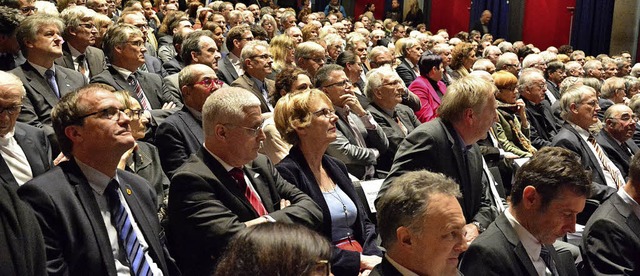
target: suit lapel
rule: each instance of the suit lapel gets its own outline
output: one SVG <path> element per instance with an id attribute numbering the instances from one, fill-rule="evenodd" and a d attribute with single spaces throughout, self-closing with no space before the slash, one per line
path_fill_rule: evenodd
<path id="1" fill-rule="evenodd" d="M 3 181 L 5 183 L 12 186 L 17 189 L 19 186 L 13 175 L 10 170 L 10 169 L 4 160 L 4 159 L 0 154 L 0 177 Z"/>
<path id="2" fill-rule="evenodd" d="M 249 76 L 245 74 L 241 76 L 242 80 L 249 86 L 251 87 L 251 92 L 260 100 L 261 104 L 261 109 L 264 113 L 269 111 L 268 105 L 263 95 L 261 90 Z M 266 81 L 267 81 L 265 78 L 265 85 L 267 84 Z"/>
<path id="3" fill-rule="evenodd" d="M 585 142 L 575 128 L 573 128 L 570 124 L 566 123 L 562 126 L 564 127 L 570 131 L 576 136 L 579 141 L 582 148 L 582 151 L 587 153 L 594 169 L 596 170 L 596 172 L 600 177 L 604 182 L 605 180 L 604 174 L 603 170 L 599 164 L 597 157 L 595 156 L 586 141 Z M 606 185 L 606 182 L 602 184 Z"/>
<path id="4" fill-rule="evenodd" d="M 179 118 L 184 122 L 187 127 L 188 131 L 190 131 L 193 135 L 195 137 L 198 139 L 199 144 L 201 144 L 205 141 L 203 141 L 204 135 L 202 129 L 202 125 L 197 120 L 188 110 L 185 105 L 185 107 L 182 111 L 184 112 L 179 112 Z"/>
<path id="5" fill-rule="evenodd" d="M 260 197 L 262 203 L 265 208 L 268 212 L 272 212 L 276 210 L 274 203 L 272 200 L 271 192 L 268 185 L 265 180 L 264 176 L 259 173 L 255 168 L 248 166 L 244 166 L 244 172 L 250 180 L 254 188 Z"/>
<path id="6" fill-rule="evenodd" d="M 114 67 L 110 67 L 109 70 L 111 74 L 112 75 L 116 85 L 116 90 L 124 90 L 129 91 L 132 96 L 137 99 L 137 95 L 135 95 L 135 91 L 116 69 Z"/>
<path id="7" fill-rule="evenodd" d="M 62 46 L 63 48 L 63 56 L 56 60 L 57 62 L 56 63 L 66 68 L 70 68 L 76 69 L 73 67 L 75 67 L 73 63 L 73 58 L 70 52 L 69 44 L 65 42 Z"/>
<path id="8" fill-rule="evenodd" d="M 249 202 L 244 195 L 244 191 L 240 190 L 236 182 L 220 163 L 203 147 L 200 150 L 197 155 L 202 159 L 206 166 L 210 169 L 213 174 L 230 193 L 240 202 L 244 205 L 247 210 L 251 210 L 257 218 L 257 213 Z"/>
<path id="9" fill-rule="evenodd" d="M 457 173 L 459 177 L 458 181 L 462 191 L 462 194 L 471 195 L 472 193 L 469 181 L 469 173 L 467 169 L 468 167 L 465 161 L 464 153 L 462 151 L 461 146 L 454 135 L 457 135 L 452 126 L 451 128 L 446 124 L 440 120 L 442 126 L 446 133 L 448 139 L 451 144 L 451 149 L 456 163 Z M 471 198 L 467 199 L 463 199 L 461 204 L 465 205 L 463 209 L 467 212 L 471 212 L 473 209 L 472 202 Z M 464 216 L 471 219 L 472 215 L 469 213 Z M 471 156 L 467 156 L 467 160 L 468 158 Z"/>
<path id="10" fill-rule="evenodd" d="M 44 77 L 39 74 L 36 69 L 31 66 L 27 61 L 22 66 L 23 71 L 25 75 L 25 77 L 28 81 L 30 86 L 36 93 L 40 93 L 50 106 L 55 106 L 59 100 L 53 91 L 52 91 Z M 60 84 L 58 84 L 58 85 L 60 89 Z"/>
<path id="11" fill-rule="evenodd" d="M 56 75 L 56 79 L 61 97 L 65 95 L 73 90 L 70 82 L 69 82 L 67 74 L 61 70 L 61 66 L 55 66 L 57 67 L 55 71 Z"/>
<path id="12" fill-rule="evenodd" d="M 503 213 L 497 218 L 495 222 L 495 226 L 501 231 L 509 243 L 511 243 L 514 247 L 513 251 L 515 255 L 528 272 L 528 275 L 537 275 L 537 272 L 532 262 L 523 245 L 519 239 L 515 231 L 509 222 L 505 214 Z"/>
<path id="13" fill-rule="evenodd" d="M 43 168 L 48 169 L 44 165 L 43 161 L 40 156 L 36 151 L 36 146 L 34 142 L 31 138 L 27 136 L 25 131 L 17 126 L 16 125 L 15 132 L 15 138 L 18 144 L 23 151 L 31 168 L 32 173 L 34 177 L 37 175 L 44 173 L 44 171 L 39 171 L 34 171 L 39 168 Z"/>
<path id="14" fill-rule="evenodd" d="M 147 80 L 147 75 L 144 73 L 139 72 L 135 74 L 147 99 L 148 99 L 149 103 L 152 108 L 158 108 L 162 107 L 162 103 L 161 103 L 159 98 L 158 97 L 157 91 L 153 91 L 153 90 L 148 84 L 152 81 L 148 79 Z"/>

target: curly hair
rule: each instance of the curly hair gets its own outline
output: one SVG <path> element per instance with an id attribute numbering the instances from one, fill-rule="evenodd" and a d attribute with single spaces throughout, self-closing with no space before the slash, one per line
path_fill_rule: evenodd
<path id="1" fill-rule="evenodd" d="M 452 53 L 452 59 L 450 65 L 451 70 L 456 70 L 462 67 L 464 59 L 470 56 L 471 52 L 474 51 L 475 46 L 470 43 L 463 42 L 458 44 L 453 48 Z"/>

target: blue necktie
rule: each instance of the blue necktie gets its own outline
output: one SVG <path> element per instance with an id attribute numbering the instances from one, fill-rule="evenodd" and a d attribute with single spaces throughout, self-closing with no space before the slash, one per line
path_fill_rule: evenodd
<path id="1" fill-rule="evenodd" d="M 45 75 L 47 79 L 47 81 L 50 87 L 58 99 L 59 97 L 60 99 L 60 94 L 58 88 L 58 86 L 56 80 L 54 71 L 50 69 L 48 69 L 45 71 Z"/>
<path id="2" fill-rule="evenodd" d="M 115 180 L 111 180 L 105 192 L 107 196 L 112 220 L 117 230 L 119 240 L 124 249 L 129 262 L 132 275 L 152 275 L 150 266 L 145 257 L 145 253 L 142 246 L 139 242 L 138 238 L 133 228 L 129 215 L 121 201 L 117 191 L 119 190 L 119 183 Z"/>

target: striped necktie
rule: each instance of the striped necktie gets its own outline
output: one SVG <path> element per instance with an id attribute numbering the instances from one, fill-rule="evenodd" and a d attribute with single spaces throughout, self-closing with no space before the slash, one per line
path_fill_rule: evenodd
<path id="1" fill-rule="evenodd" d="M 603 169 L 610 173 L 612 177 L 617 189 L 619 189 L 624 186 L 624 181 L 620 174 L 619 170 L 615 167 L 599 145 L 593 135 L 588 136 L 588 140 L 592 145 L 597 153 L 597 157 L 603 165 Z"/>
<path id="2" fill-rule="evenodd" d="M 132 73 L 127 79 L 129 84 L 135 89 L 136 96 L 140 102 L 141 105 L 143 109 L 147 110 L 151 110 L 150 104 L 149 103 L 140 85 L 140 84 L 134 74 Z"/>
<path id="3" fill-rule="evenodd" d="M 118 192 L 119 188 L 118 182 L 113 178 L 109 183 L 105 193 L 107 197 L 112 221 L 116 228 L 118 233 L 118 238 L 121 245 L 125 251 L 128 260 L 132 275 L 138 276 L 141 275 L 152 275 L 151 268 L 145 257 L 145 252 L 139 241 L 136 233 L 133 228 L 132 221 L 121 200 Z"/>

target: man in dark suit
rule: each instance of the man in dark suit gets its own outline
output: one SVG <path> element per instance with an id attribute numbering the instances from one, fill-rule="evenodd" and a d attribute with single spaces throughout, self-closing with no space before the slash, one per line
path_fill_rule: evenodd
<path id="1" fill-rule="evenodd" d="M 158 75 L 139 71 L 138 69 L 144 62 L 144 51 L 142 33 L 139 29 L 127 24 L 121 24 L 109 29 L 105 35 L 103 44 L 106 56 L 110 60 L 111 64 L 108 69 L 91 79 L 91 83 L 101 83 L 109 85 L 113 87 L 117 90 L 124 90 L 129 91 L 130 95 L 138 100 L 144 110 L 145 109 L 144 115 L 148 118 L 153 126 L 157 126 L 162 120 L 170 115 L 177 110 L 175 102 L 180 102 L 172 96 L 163 94 L 162 87 L 162 80 Z"/>
<path id="2" fill-rule="evenodd" d="M 526 112 L 526 116 L 530 124 L 530 139 L 532 144 L 536 149 L 540 149 L 545 146 L 550 146 L 552 138 L 556 135 L 560 128 L 549 106 L 543 103 L 545 99 L 546 83 L 543 75 L 540 70 L 534 68 L 530 68 L 522 71 L 518 80 L 518 90 L 525 104 Z"/>
<path id="3" fill-rule="evenodd" d="M 598 112 L 598 116 L 601 120 L 604 118 L 604 114 L 612 105 L 617 104 L 625 104 L 626 96 L 626 82 L 623 78 L 615 77 L 615 76 L 605 80 L 602 85 L 599 96 L 599 103 L 600 109 Z"/>
<path id="4" fill-rule="evenodd" d="M 331 100 L 339 119 L 336 125 L 337 129 L 337 139 L 328 145 L 327 153 L 345 163 L 350 174 L 360 179 L 369 179 L 375 176 L 375 166 L 381 153 L 386 151 L 388 147 L 388 141 L 382 128 L 376 123 L 371 114 L 362 107 L 353 91 L 351 91 L 352 86 L 341 65 L 331 64 L 321 68 L 316 75 L 316 87 L 320 88 Z"/>
<path id="5" fill-rule="evenodd" d="M 394 157 L 399 145 L 405 137 L 421 124 L 418 120 L 413 111 L 408 107 L 401 104 L 405 90 L 402 81 L 396 73 L 389 67 L 385 66 L 371 71 L 367 79 L 365 93 L 371 102 L 367 109 L 384 132 L 389 142 L 389 146 L 387 150 L 381 153 L 378 159 L 377 170 L 386 174 L 390 170 Z"/>
<path id="6" fill-rule="evenodd" d="M 130 119 L 123 111 L 123 106 L 112 93 L 101 86 L 91 85 L 66 95 L 53 111 L 54 127 L 63 152 L 70 160 L 59 164 L 56 168 L 24 184 L 18 191 L 20 198 L 29 204 L 35 212 L 44 236 L 47 250 L 47 270 L 49 274 L 72 275 L 148 275 L 162 273 L 166 275 L 180 275 L 167 251 L 156 211 L 155 194 L 145 179 L 116 168 L 124 153 L 134 145 L 135 141 L 131 134 L 129 126 Z"/>
<path id="7" fill-rule="evenodd" d="M 418 66 L 418 62 L 423 52 L 422 45 L 417 39 L 413 38 L 405 38 L 403 43 L 400 45 L 403 58 L 401 58 L 401 63 L 396 67 L 396 71 L 400 77 L 404 82 L 407 88 L 420 74 Z"/>
<path id="8" fill-rule="evenodd" d="M 253 41 L 246 44 L 241 53 L 241 57 L 244 74 L 242 75 L 231 84 L 232 87 L 238 87 L 243 88 L 253 93 L 260 100 L 261 104 L 260 108 L 263 113 L 272 112 L 274 107 L 270 104 L 269 97 L 275 89 L 275 81 L 266 78 L 272 71 L 272 64 L 273 60 L 268 50 L 269 45 L 263 41 Z"/>
<path id="9" fill-rule="evenodd" d="M 491 32 L 488 25 L 491 20 L 492 16 L 492 13 L 488 10 L 484 10 L 481 15 L 481 17 L 472 27 L 470 31 L 473 30 L 479 31 L 481 35 L 483 35 Z"/>
<path id="10" fill-rule="evenodd" d="M 300 223 L 313 228 L 318 228 L 322 220 L 322 213 L 312 199 L 280 176 L 266 156 L 258 154 L 258 150 L 265 137 L 261 127 L 263 120 L 260 108 L 260 101 L 250 92 L 240 88 L 222 88 L 207 98 L 203 110 L 203 124 L 205 136 L 204 146 L 174 173 L 170 186 L 168 235 L 173 255 L 185 275 L 211 275 L 217 261 L 232 236 L 242 229 L 256 224 L 277 221 L 289 223 Z"/>
<path id="11" fill-rule="evenodd" d="M 640 254 L 640 214 L 638 210 L 638 202 L 640 202 L 640 155 L 636 154 L 631 161 L 629 172 L 629 180 L 624 187 L 602 204 L 593 214 L 587 223 L 583 234 L 582 249 L 585 269 L 589 275 L 638 275 L 640 271 L 640 263 L 637 258 Z"/>
<path id="12" fill-rule="evenodd" d="M 227 34 L 225 44 L 229 52 L 222 58 L 222 61 L 219 65 L 219 76 L 222 81 L 230 85 L 240 76 L 244 74 L 244 70 L 242 68 L 241 52 L 247 42 L 253 40 L 253 34 L 252 34 L 249 26 L 243 25 L 242 25 L 231 28 Z"/>
<path id="13" fill-rule="evenodd" d="M 441 105 L 438 110 L 440 117 L 421 125 L 408 135 L 399 146 L 392 166 L 389 175 L 385 180 L 378 195 L 378 200 L 385 194 L 386 190 L 394 185 L 394 179 L 406 172 L 423 169 L 441 173 L 452 178 L 459 184 L 463 197 L 459 199 L 467 225 L 465 225 L 466 239 L 469 243 L 492 222 L 495 216 L 490 207 L 491 201 L 487 193 L 489 189 L 484 186 L 482 180 L 483 169 L 482 156 L 477 141 L 485 138 L 490 128 L 497 120 L 497 103 L 493 94 L 495 88 L 492 84 L 478 77 L 470 76 L 461 79 L 449 86 Z"/>
<path id="14" fill-rule="evenodd" d="M 636 144 L 631 139 L 636 129 L 637 118 L 629 107 L 623 104 L 617 104 L 610 107 L 604 115 L 604 121 L 605 125 L 601 132 L 597 135 L 596 140 L 605 152 L 609 158 L 621 172 L 622 176 L 626 179 L 629 169 L 629 164 L 633 155 L 640 150 Z"/>
<path id="15" fill-rule="evenodd" d="M 144 63 L 140 65 L 139 70 L 143 72 L 153 73 L 158 75 L 162 77 L 166 77 L 167 73 L 163 67 L 160 59 L 156 57 L 154 53 L 151 53 L 150 49 L 152 49 L 148 41 L 148 36 L 149 26 L 147 21 L 145 17 L 139 12 L 133 11 L 129 11 L 123 14 L 117 19 L 117 24 L 121 24 L 123 23 L 130 24 L 134 26 L 139 29 L 142 33 L 142 37 L 144 42 L 145 49 L 144 56 Z"/>
<path id="16" fill-rule="evenodd" d="M 25 18 L 18 9 L 15 9 L 8 6 L 0 6 L 0 70 L 4 71 L 8 71 L 13 69 L 20 65 L 24 60 L 24 58 L 20 52 L 20 48 L 16 39 L 16 30 L 21 21 Z"/>
<path id="17" fill-rule="evenodd" d="M 62 46 L 63 52 L 63 56 L 55 60 L 55 63 L 66 68 L 80 72 L 84 76 L 87 81 L 92 77 L 104 71 L 106 64 L 104 53 L 102 50 L 92 46 L 95 42 L 95 38 L 98 31 L 93 22 L 94 11 L 83 6 L 75 6 L 64 10 L 61 15 L 66 27 L 63 36 L 65 41 Z"/>
<path id="18" fill-rule="evenodd" d="M 182 58 L 181 54 L 182 44 L 188 34 L 194 32 L 194 30 L 190 28 L 181 28 L 179 32 L 174 33 L 173 38 L 173 46 L 177 54 L 162 64 L 163 67 L 168 75 L 174 74 L 179 72 L 185 65 Z"/>
<path id="19" fill-rule="evenodd" d="M 554 102 L 559 100 L 561 96 L 560 93 L 560 88 L 559 86 L 566 77 L 565 68 L 564 63 L 555 61 L 557 62 L 552 62 L 547 65 L 547 69 L 545 70 L 544 74 L 546 81 L 547 90 L 550 92 L 553 97 L 553 99 L 547 96 L 547 100 L 549 100 L 550 107 Z"/>
<path id="20" fill-rule="evenodd" d="M 52 167 L 52 155 L 49 141 L 46 136 L 43 130 L 37 128 L 23 123 L 16 122 L 18 117 L 22 99 L 26 93 L 23 85 L 19 78 L 11 74 L 0 70 L 0 111 L 0 183 L 16 188 L 32 178 L 44 173 Z"/>
<path id="21" fill-rule="evenodd" d="M 589 174 L 577 160 L 576 154 L 568 150 L 554 147 L 545 147 L 519 169 L 512 190 L 510 207 L 495 220 L 469 247 L 460 264 L 460 270 L 467 275 L 577 275 L 574 259 L 568 251 L 556 252 L 552 244 L 569 232 L 575 232 L 576 215 L 583 210 L 592 185 Z"/>
<path id="22" fill-rule="evenodd" d="M 461 195 L 459 187 L 453 180 L 441 174 L 429 172 L 425 170 L 421 170 L 413 172 L 409 172 L 395 179 L 394 183 L 376 202 L 378 229 L 383 247 L 387 250 L 381 263 L 372 270 L 370 275 L 380 276 L 411 275 L 460 275 L 457 270 L 458 258 L 467 248 L 467 242 L 464 237 L 465 219 L 460 205 L 457 200 Z"/>
<path id="23" fill-rule="evenodd" d="M 588 86 L 582 85 L 568 90 L 564 93 L 560 101 L 561 115 L 566 121 L 562 128 L 553 139 L 552 146 L 562 147 L 570 150 L 578 154 L 581 158 L 581 162 L 584 167 L 591 170 L 592 174 L 592 181 L 596 183 L 591 198 L 602 202 L 606 199 L 625 183 L 624 179 L 618 168 L 615 165 L 606 155 L 602 149 L 596 142 L 595 137 L 589 132 L 589 128 L 594 124 L 598 122 L 597 113 L 599 108 L 595 90 Z"/>
<path id="24" fill-rule="evenodd" d="M 28 61 L 11 71 L 9 71 L 20 78 L 26 90 L 26 95 L 23 99 L 23 106 L 18 120 L 43 129 L 52 142 L 52 147 L 57 154 L 57 145 L 51 123 L 51 110 L 58 102 L 60 97 L 86 84 L 85 78 L 78 72 L 54 64 L 54 60 L 62 56 L 62 39 L 61 35 L 64 25 L 62 21 L 56 17 L 45 15 L 35 15 L 29 17 L 22 22 L 16 31 L 16 37 L 21 49 Z M 48 36 L 46 32 L 52 32 L 54 36 Z"/>
<path id="25" fill-rule="evenodd" d="M 201 148 L 204 141 L 204 135 L 202 129 L 202 108 L 207 97 L 221 87 L 221 81 L 219 81 L 214 71 L 208 66 L 201 64 L 194 64 L 186 67 L 179 73 L 181 78 L 182 96 L 185 104 L 183 108 L 170 116 L 158 127 L 155 141 L 158 148 L 163 169 L 170 179 L 176 170 L 188 159 L 190 155 L 195 153 Z"/>

